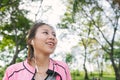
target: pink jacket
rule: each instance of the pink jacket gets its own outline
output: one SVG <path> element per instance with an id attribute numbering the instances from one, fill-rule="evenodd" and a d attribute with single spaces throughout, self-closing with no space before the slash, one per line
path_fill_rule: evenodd
<path id="1" fill-rule="evenodd" d="M 35 80 L 32 78 L 34 78 L 36 70 L 34 69 L 36 68 L 34 68 L 27 63 L 27 60 L 24 61 L 16 64 L 14 64 L 12 65 L 7 68 L 5 74 L 3 78 L 3 80 Z M 67 64 L 63 62 L 59 61 L 57 61 L 50 59 L 50 63 L 49 68 L 47 72 L 49 74 L 55 73 L 56 77 L 55 76 L 56 79 L 54 80 L 71 80 L 71 78 L 69 70 Z M 46 78 L 45 80 L 47 80 Z"/>

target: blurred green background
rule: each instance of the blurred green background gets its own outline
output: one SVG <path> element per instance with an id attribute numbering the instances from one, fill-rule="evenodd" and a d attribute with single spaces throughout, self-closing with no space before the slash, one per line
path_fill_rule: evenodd
<path id="1" fill-rule="evenodd" d="M 2 80 L 2 78 L 7 67 L 18 62 L 20 62 L 26 59 L 27 55 L 27 49 L 26 38 L 28 31 L 34 22 L 38 21 L 42 21 L 48 23 L 54 27 L 55 27 L 56 33 L 58 34 L 57 37 L 59 42 L 57 48 L 54 53 L 50 56 L 54 59 L 65 61 L 69 66 L 71 72 L 72 78 L 72 80 L 120 80 L 120 0 L 51 0 L 53 1 L 47 0 L 0 0 L 0 80 Z"/>

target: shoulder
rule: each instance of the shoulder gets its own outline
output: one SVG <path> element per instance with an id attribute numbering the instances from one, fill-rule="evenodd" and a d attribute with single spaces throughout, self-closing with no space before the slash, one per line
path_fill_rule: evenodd
<path id="1" fill-rule="evenodd" d="M 20 72 L 18 71 L 24 70 L 23 62 L 20 62 L 9 66 L 8 68 L 7 66 L 6 72 L 8 75 L 9 76 L 15 73 L 16 72 Z"/>
<path id="2" fill-rule="evenodd" d="M 56 65 L 63 68 L 68 68 L 68 66 L 65 62 L 56 60 L 51 59 L 54 61 L 55 65 Z"/>
<path id="3" fill-rule="evenodd" d="M 8 67 L 7 70 L 17 70 L 21 68 L 23 68 L 23 62 L 18 62 L 20 63 L 13 64 Z"/>
<path id="4" fill-rule="evenodd" d="M 53 61 L 55 66 L 56 66 L 55 71 L 59 73 L 64 80 L 71 80 L 71 77 L 68 65 L 64 62 L 63 61 L 51 60 Z M 66 76 L 65 77 L 65 75 L 66 75 Z"/>

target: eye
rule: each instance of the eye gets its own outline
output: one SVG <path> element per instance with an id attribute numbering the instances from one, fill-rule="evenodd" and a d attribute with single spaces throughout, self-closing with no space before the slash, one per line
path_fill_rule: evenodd
<path id="1" fill-rule="evenodd" d="M 48 34 L 48 32 L 43 32 L 43 34 Z"/>
<path id="2" fill-rule="evenodd" d="M 56 37 L 56 35 L 57 34 L 53 33 L 53 36 Z"/>

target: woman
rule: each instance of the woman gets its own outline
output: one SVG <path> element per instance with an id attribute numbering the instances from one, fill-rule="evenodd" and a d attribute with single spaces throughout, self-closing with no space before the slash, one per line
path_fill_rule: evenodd
<path id="1" fill-rule="evenodd" d="M 65 62 L 56 61 L 50 58 L 51 53 L 55 50 L 57 42 L 56 34 L 53 28 L 49 25 L 45 23 L 36 23 L 31 29 L 28 35 L 27 43 L 28 45 L 28 56 L 26 60 L 22 62 L 9 66 L 6 71 L 3 80 L 71 80 L 70 71 L 69 73 L 68 67 Z"/>

